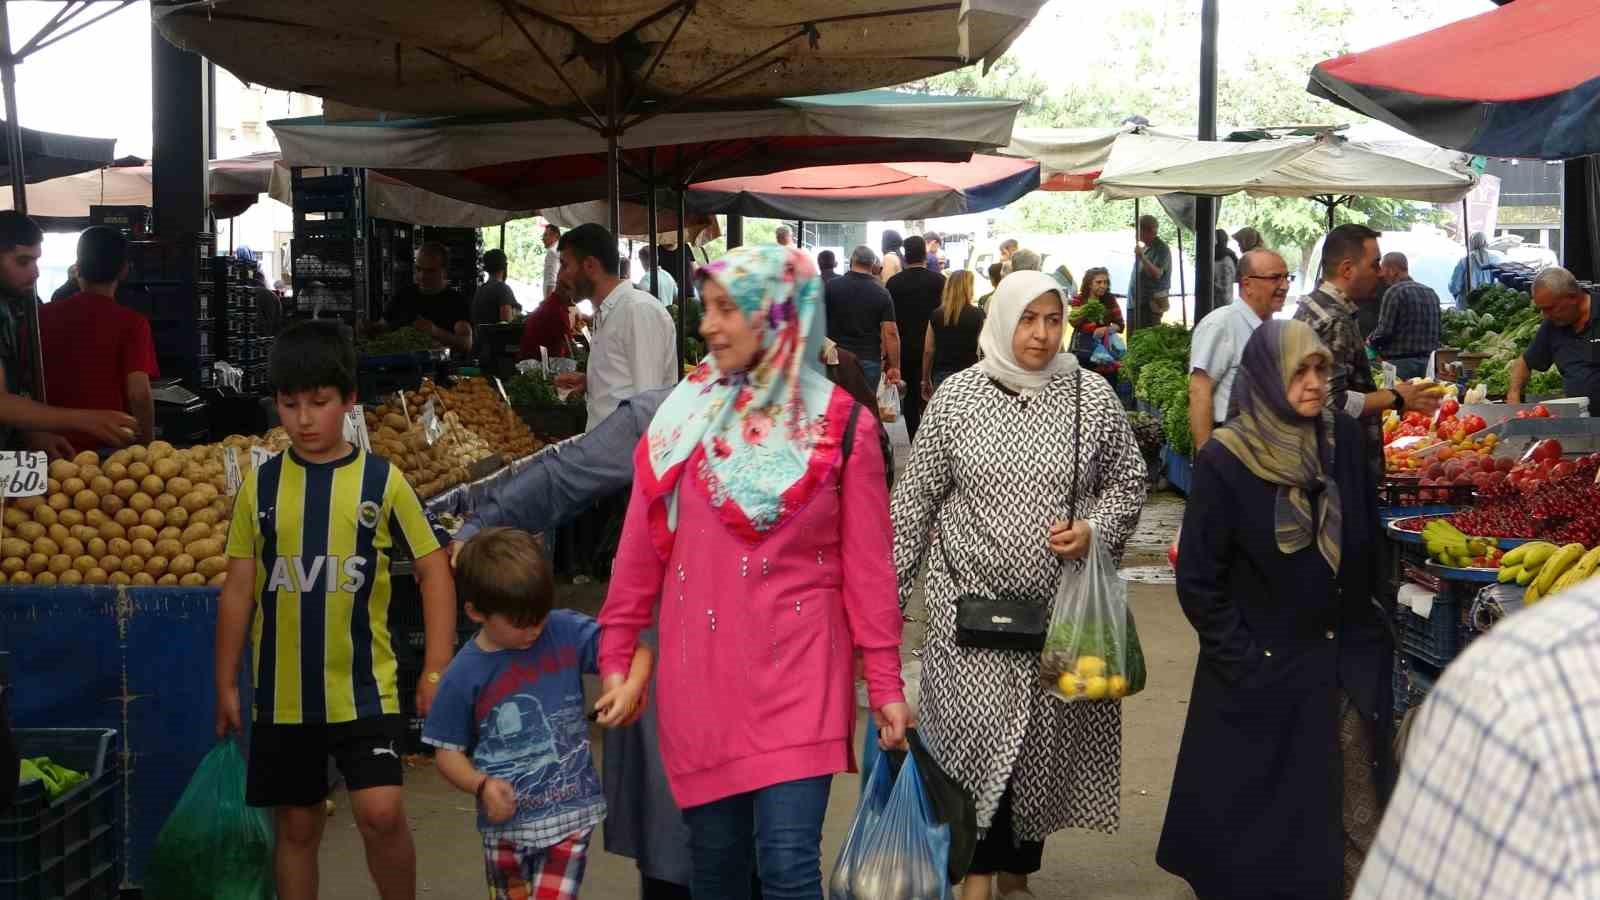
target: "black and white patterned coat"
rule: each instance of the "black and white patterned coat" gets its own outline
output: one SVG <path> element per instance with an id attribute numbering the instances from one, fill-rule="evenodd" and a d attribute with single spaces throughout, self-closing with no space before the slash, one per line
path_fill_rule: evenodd
<path id="1" fill-rule="evenodd" d="M 988 829 L 1007 784 L 1011 783 L 1014 830 L 1020 840 L 1037 840 L 1069 826 L 1115 832 L 1120 818 L 1121 714 L 1117 702 L 1063 702 L 1041 689 L 1038 654 L 966 648 L 955 645 L 956 598 L 963 592 L 990 595 L 1007 588 L 1052 602 L 1062 567 L 1047 546 L 1048 529 L 1057 519 L 1086 518 L 1117 559 L 1135 527 L 1145 495 L 1145 467 L 1124 412 L 1104 378 L 1075 369 L 1057 376 L 1032 398 L 1014 396 L 973 366 L 946 379 L 932 399 L 893 494 L 894 552 L 903 607 L 925 562 L 927 622 L 919 729 L 940 762 L 976 797 L 979 828 Z M 1073 457 L 1077 458 L 1077 490 L 1073 492 Z M 1081 391 L 1081 424 L 1074 405 Z"/>

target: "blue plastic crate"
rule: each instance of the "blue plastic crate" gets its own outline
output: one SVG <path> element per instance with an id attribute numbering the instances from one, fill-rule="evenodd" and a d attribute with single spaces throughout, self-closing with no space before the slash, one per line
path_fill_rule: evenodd
<path id="1" fill-rule="evenodd" d="M 1192 461 L 1188 456 L 1175 452 L 1169 447 L 1162 447 L 1162 457 L 1166 467 L 1166 478 L 1173 489 L 1187 496 L 1192 491 Z"/>
<path id="2" fill-rule="evenodd" d="M 0 896 L 20 900 L 69 900 L 116 897 L 121 878 L 122 821 L 122 775 L 117 731 L 110 729 L 16 729 L 18 750 L 24 758 L 47 757 L 53 762 L 90 775 L 88 779 L 51 802 L 40 781 L 20 784 L 15 807 L 0 813 Z"/>
<path id="3" fill-rule="evenodd" d="M 1401 645 L 1407 654 L 1420 662 L 1438 669 L 1446 667 L 1460 651 L 1460 607 L 1458 601 L 1446 592 L 1441 592 L 1434 601 L 1430 617 L 1424 618 L 1404 607 L 1397 610 L 1401 627 Z"/>

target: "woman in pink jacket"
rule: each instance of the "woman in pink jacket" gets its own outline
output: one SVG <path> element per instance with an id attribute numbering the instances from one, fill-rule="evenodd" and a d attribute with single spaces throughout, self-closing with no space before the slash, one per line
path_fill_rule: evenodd
<path id="1" fill-rule="evenodd" d="M 909 718 L 900 676 L 901 617 L 892 562 L 885 468 L 875 418 L 814 366 L 824 335 L 821 283 L 809 256 L 786 247 L 739 248 L 701 270 L 702 326 L 710 355 L 664 402 L 636 450 L 633 492 L 602 615 L 600 671 L 608 687 L 622 682 L 641 629 L 659 624 L 657 695 L 661 754 L 672 791 L 690 828 L 695 900 L 748 900 L 757 865 L 765 900 L 817 900 L 822 896 L 820 854 L 821 829 L 833 773 L 853 771 L 854 657 L 859 651 L 884 746 L 901 743 Z"/>

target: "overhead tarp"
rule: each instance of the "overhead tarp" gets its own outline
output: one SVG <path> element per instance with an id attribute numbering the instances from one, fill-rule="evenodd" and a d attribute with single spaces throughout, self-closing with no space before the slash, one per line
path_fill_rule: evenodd
<path id="1" fill-rule="evenodd" d="M 115 161 L 114 150 L 115 140 L 61 134 L 20 127 L 25 182 L 32 183 L 62 177 L 111 165 Z M 11 167 L 8 155 L 0 152 L 0 181 L 9 182 L 11 178 Z M 0 122 L 0 129 L 5 129 L 6 123 Z"/>
<path id="2" fill-rule="evenodd" d="M 654 240 L 650 239 L 647 208 L 639 203 L 627 202 L 621 206 L 621 239 L 640 241 L 671 247 L 678 243 L 676 210 L 661 210 L 658 214 L 657 231 Z M 542 209 L 539 214 L 549 223 L 564 230 L 588 223 L 604 224 L 608 221 L 609 209 L 606 201 L 592 201 L 584 203 Z M 700 246 L 723 235 L 718 221 L 714 215 L 690 213 L 685 221 L 685 238 L 691 245 Z"/>
<path id="3" fill-rule="evenodd" d="M 133 159 L 136 164 L 111 166 L 27 185 L 29 214 L 54 224 L 60 230 L 78 230 L 88 226 L 91 206 L 151 206 L 153 202 L 152 166 Z M 438 195 L 376 173 L 368 173 L 366 199 L 369 216 L 421 225 L 447 227 L 485 227 L 535 215 L 535 210 L 506 210 L 475 205 Z M 236 158 L 213 160 L 208 165 L 212 210 L 221 219 L 239 215 L 264 194 L 287 205 L 292 205 L 291 177 L 277 152 L 269 151 Z M 0 193 L 0 209 L 12 208 L 10 193 Z"/>
<path id="4" fill-rule="evenodd" d="M 857 90 L 904 83 L 1000 56 L 1042 5 L 1043 0 L 970 0 L 928 3 L 924 0 L 812 0 L 799 7 L 788 0 L 525 0 L 513 4 L 495 0 L 372 0 L 355 4 L 320 0 L 153 0 L 152 15 L 157 28 L 173 44 L 199 53 L 247 82 L 320 96 L 352 107 L 426 115 L 523 113 L 542 104 L 571 110 L 574 99 L 564 85 L 597 108 L 609 100 L 605 49 L 615 48 L 623 101 L 642 85 L 637 112 L 648 113 L 656 101 L 770 98 Z"/>
<path id="5" fill-rule="evenodd" d="M 1134 131 L 1134 125 L 1118 128 L 1018 128 L 1014 130 L 1010 144 L 997 152 L 1005 155 L 1037 161 L 1040 165 L 1041 189 L 1049 191 L 1076 191 L 1093 190 L 1094 182 L 1105 166 L 1116 137 Z"/>
<path id="6" fill-rule="evenodd" d="M 1337 135 L 1238 142 L 1198 141 L 1172 136 L 1134 133 L 1118 136 L 1096 187 L 1106 198 L 1121 199 L 1179 193 L 1219 196 L 1241 192 L 1259 196 L 1301 197 L 1358 195 L 1441 203 L 1460 201 L 1476 184 L 1476 176 L 1462 155 L 1406 143 L 1372 144 L 1348 141 Z"/>
<path id="7" fill-rule="evenodd" d="M 692 184 L 686 198 L 689 209 L 704 212 L 832 222 L 917 219 L 980 212 L 1008 204 L 1039 187 L 1039 165 L 1031 160 L 976 154 L 966 163 L 889 163 L 810 167 L 759 176 L 711 181 Z"/>
<path id="8" fill-rule="evenodd" d="M 974 152 L 1008 144 L 1020 101 L 926 95 L 889 91 L 868 91 L 826 96 L 786 98 L 732 110 L 668 114 L 644 121 L 622 136 L 622 196 L 640 197 L 651 179 L 658 185 L 763 174 L 811 165 L 863 162 L 964 161 Z M 586 127 L 561 118 L 529 115 L 517 117 L 454 117 L 333 123 L 320 116 L 271 122 L 286 161 L 293 165 L 366 167 L 433 192 L 472 203 L 505 208 L 545 208 L 606 198 L 607 161 L 605 140 Z"/>
<path id="9" fill-rule="evenodd" d="M 1477 155 L 1558 160 L 1600 153 L 1600 58 L 1591 49 L 1600 44 L 1600 5 L 1591 0 L 1516 0 L 1503 6 L 1394 43 L 1324 61 L 1313 68 L 1307 89 L 1312 93 L 1441 146 Z"/>

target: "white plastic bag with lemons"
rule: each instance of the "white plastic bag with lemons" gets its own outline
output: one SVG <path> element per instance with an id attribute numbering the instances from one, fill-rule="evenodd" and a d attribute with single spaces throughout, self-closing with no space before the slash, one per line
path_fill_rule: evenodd
<path id="1" fill-rule="evenodd" d="M 1146 678 L 1145 662 L 1132 615 L 1127 604 L 1127 590 L 1105 544 L 1097 534 L 1092 536 L 1090 551 L 1082 564 L 1064 566 L 1060 576 L 1049 630 L 1041 657 L 1040 674 L 1045 688 L 1062 701 L 1120 700 L 1144 689 Z"/>

